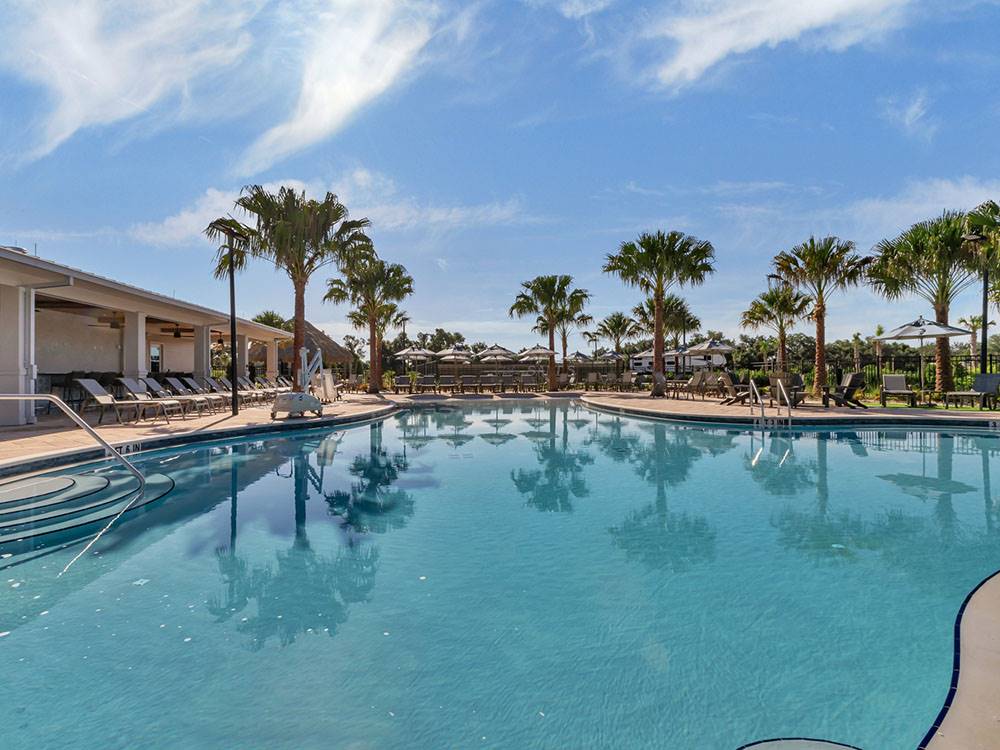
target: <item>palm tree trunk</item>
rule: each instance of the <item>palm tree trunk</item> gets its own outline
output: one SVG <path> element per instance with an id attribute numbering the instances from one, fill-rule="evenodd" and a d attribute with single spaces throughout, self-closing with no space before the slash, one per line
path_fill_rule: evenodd
<path id="1" fill-rule="evenodd" d="M 300 359 L 300 350 L 304 346 L 305 318 L 304 299 L 306 283 L 300 280 L 293 280 L 294 298 L 294 316 L 292 362 L 292 368 L 293 390 L 298 391 L 302 390 L 299 381 Z"/>
<path id="2" fill-rule="evenodd" d="M 561 335 L 562 359 L 562 372 L 566 372 L 567 364 L 568 333 L 562 330 Z"/>
<path id="3" fill-rule="evenodd" d="M 817 299 L 814 311 L 816 334 L 816 341 L 813 392 L 815 396 L 820 397 L 827 382 L 825 347 L 825 302 L 821 299 Z"/>
<path id="4" fill-rule="evenodd" d="M 971 328 L 970 356 L 974 357 L 977 355 L 978 347 L 977 328 Z"/>
<path id="5" fill-rule="evenodd" d="M 953 390 L 953 379 L 950 356 L 950 346 L 948 338 L 938 338 L 935 342 L 935 364 L 936 368 L 935 389 L 940 392 Z M 948 325 L 949 309 L 947 305 L 936 305 L 935 310 L 936 320 L 944 325 Z"/>
<path id="6" fill-rule="evenodd" d="M 368 393 L 379 393 L 381 382 L 380 368 L 377 331 L 375 319 L 369 318 L 369 357 L 370 361 L 369 374 L 369 382 Z"/>
<path id="7" fill-rule="evenodd" d="M 555 355 L 553 354 L 548 357 L 548 391 L 555 391 L 557 386 Z M 549 345 L 549 349 L 554 352 L 555 350 L 555 325 L 554 321 L 550 320 L 548 325 Z"/>
<path id="8" fill-rule="evenodd" d="M 658 292 L 654 295 L 654 316 L 653 349 L 653 369 L 654 373 L 664 374 L 664 363 L 663 359 L 664 345 L 663 318 L 663 303 L 662 294 Z"/>
<path id="9" fill-rule="evenodd" d="M 783 326 L 778 329 L 778 360 L 777 364 L 779 372 L 783 373 L 787 372 L 786 364 L 787 360 L 786 331 Z"/>

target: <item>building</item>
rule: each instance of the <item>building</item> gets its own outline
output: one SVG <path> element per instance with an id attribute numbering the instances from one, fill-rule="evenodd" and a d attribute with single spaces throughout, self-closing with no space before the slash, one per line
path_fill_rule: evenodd
<path id="1" fill-rule="evenodd" d="M 28 394 L 47 391 L 44 385 L 54 377 L 76 372 L 117 372 L 133 378 L 165 370 L 207 375 L 211 373 L 211 344 L 219 341 L 229 347 L 229 314 L 136 287 L 30 255 L 19 248 L 0 246 L 0 393 Z M 246 373 L 247 352 L 253 341 L 265 346 L 266 371 L 270 377 L 278 373 L 278 344 L 291 335 L 283 330 L 238 318 L 236 348 L 239 368 Z M 34 422 L 34 403 L 0 402 L 0 426 Z"/>

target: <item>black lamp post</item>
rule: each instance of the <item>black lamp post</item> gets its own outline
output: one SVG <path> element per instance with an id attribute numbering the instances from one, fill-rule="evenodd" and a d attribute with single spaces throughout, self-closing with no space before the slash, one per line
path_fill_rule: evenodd
<path id="1" fill-rule="evenodd" d="M 988 367 L 988 327 L 989 305 L 989 260 L 984 254 L 982 265 L 982 333 L 980 345 L 980 373 L 986 374 Z M 963 236 L 964 240 L 979 249 L 986 240 L 985 236 L 975 233 L 970 233 Z"/>

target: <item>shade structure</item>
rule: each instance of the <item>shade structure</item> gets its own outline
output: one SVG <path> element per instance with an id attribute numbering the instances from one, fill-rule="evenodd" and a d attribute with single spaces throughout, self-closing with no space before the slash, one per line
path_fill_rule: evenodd
<path id="1" fill-rule="evenodd" d="M 922 348 L 925 338 L 948 338 L 958 336 L 971 336 L 971 331 L 925 319 L 921 316 L 914 321 L 901 325 L 879 338 L 880 341 L 895 340 L 920 340 L 920 385 L 921 391 L 925 390 L 924 377 L 924 360 Z"/>
<path id="2" fill-rule="evenodd" d="M 426 361 L 435 357 L 435 353 L 426 349 L 415 347 L 408 347 L 395 353 L 395 357 L 402 360 L 415 362 Z"/>
<path id="3" fill-rule="evenodd" d="M 485 353 L 481 352 L 476 357 L 480 362 L 489 363 L 501 363 L 513 361 L 513 354 L 505 354 L 498 352 Z"/>
<path id="4" fill-rule="evenodd" d="M 516 435 L 510 433 L 494 432 L 495 433 L 480 434 L 479 437 L 483 440 L 495 446 L 501 445 L 511 440 L 516 438 Z"/>
<path id="5" fill-rule="evenodd" d="M 691 355 L 713 355 L 717 354 L 722 355 L 731 353 L 735 348 L 717 340 L 711 340 L 687 348 L 686 354 Z"/>
<path id="6" fill-rule="evenodd" d="M 463 347 L 450 347 L 435 353 L 435 357 L 444 362 L 453 362 L 460 363 L 470 361 L 472 354 L 469 350 Z"/>
<path id="7" fill-rule="evenodd" d="M 543 346 L 536 346 L 518 353 L 517 358 L 523 361 L 543 361 L 556 355 L 556 352 Z"/>
<path id="8" fill-rule="evenodd" d="M 592 358 L 587 355 L 577 351 L 567 357 L 567 362 L 583 363 L 592 361 Z"/>
<path id="9" fill-rule="evenodd" d="M 613 362 L 617 362 L 622 361 L 626 358 L 617 352 L 614 351 L 610 351 L 600 355 L 599 359 L 602 361 Z"/>
<path id="10" fill-rule="evenodd" d="M 511 350 L 496 344 L 493 345 L 482 350 L 475 355 L 476 359 L 481 359 L 494 356 L 505 357 L 512 360 L 515 356 L 515 353 Z"/>

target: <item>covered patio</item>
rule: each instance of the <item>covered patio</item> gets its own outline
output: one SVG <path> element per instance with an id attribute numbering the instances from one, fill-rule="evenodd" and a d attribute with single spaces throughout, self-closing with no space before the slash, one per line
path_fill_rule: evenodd
<path id="1" fill-rule="evenodd" d="M 246 374 L 251 343 L 263 346 L 266 376 L 273 377 L 279 373 L 279 344 L 290 336 L 283 330 L 238 318 L 236 342 L 230 341 L 228 314 L 33 256 L 20 249 L 0 245 L 0 392 L 21 394 L 52 393 L 75 405 L 82 399 L 73 379 L 91 376 L 109 388 L 119 376 L 139 378 L 152 374 L 171 372 L 201 376 L 212 375 L 212 346 L 236 353 L 237 371 Z M 32 424 L 43 405 L 27 402 L 0 402 L 0 425 Z"/>

